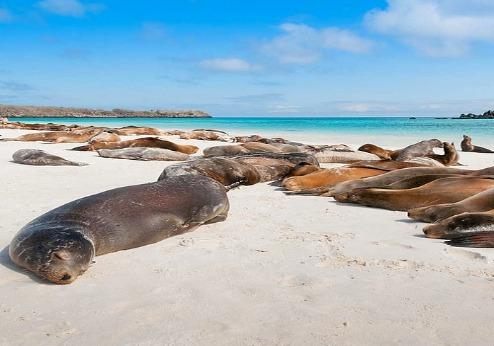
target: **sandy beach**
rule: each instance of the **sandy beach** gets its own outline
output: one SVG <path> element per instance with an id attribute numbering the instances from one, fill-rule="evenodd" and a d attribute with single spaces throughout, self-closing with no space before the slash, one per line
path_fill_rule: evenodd
<path id="1" fill-rule="evenodd" d="M 372 344 L 433 345 L 492 345 L 492 315 L 494 311 L 494 250 L 454 248 L 422 236 L 423 223 L 411 222 L 404 213 L 337 203 L 331 198 L 304 196 L 287 196 L 277 187 L 265 183 L 229 191 L 231 210 L 225 222 L 202 226 L 198 230 L 148 246 L 97 257 L 94 265 L 72 285 L 58 286 L 45 282 L 14 266 L 8 256 L 8 245 L 17 231 L 34 218 L 69 201 L 113 188 L 155 181 L 165 166 L 173 163 L 102 159 L 96 153 L 68 151 L 75 144 L 50 144 L 3 141 L 0 145 L 0 168 L 2 183 L 0 218 L 0 345 L 207 345 L 359 345 Z M 10 162 L 12 154 L 20 148 L 38 148 L 71 160 L 90 163 L 83 167 L 40 167 L 20 165 Z M 459 153 L 465 168 L 477 169 L 494 165 L 494 154 Z M 163 138 L 204 148 L 222 143 L 202 141 L 184 141 L 173 136 Z M 322 143 L 298 132 L 296 139 L 311 144 L 339 144 L 330 141 Z M 30 132 L 17 130 L 0 130 L 2 137 L 11 137 Z M 350 145 L 356 148 L 369 139 L 352 137 Z M 396 148 L 411 144 L 396 137 Z"/>

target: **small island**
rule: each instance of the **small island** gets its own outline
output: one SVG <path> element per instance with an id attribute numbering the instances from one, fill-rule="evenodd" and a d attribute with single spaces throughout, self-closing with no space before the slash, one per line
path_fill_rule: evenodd
<path id="1" fill-rule="evenodd" d="M 467 114 L 461 114 L 459 118 L 457 119 L 494 119 L 494 111 L 492 110 L 490 110 L 480 115 L 471 113 Z"/>
<path id="2" fill-rule="evenodd" d="M 29 117 L 41 118 L 48 117 L 94 118 L 105 118 L 109 117 L 118 118 L 146 117 L 151 118 L 210 118 L 211 116 L 205 112 L 197 110 L 154 110 L 140 111 L 121 109 L 104 110 L 100 109 L 79 108 L 40 106 L 24 106 L 0 105 L 0 117 L 16 118 Z"/>

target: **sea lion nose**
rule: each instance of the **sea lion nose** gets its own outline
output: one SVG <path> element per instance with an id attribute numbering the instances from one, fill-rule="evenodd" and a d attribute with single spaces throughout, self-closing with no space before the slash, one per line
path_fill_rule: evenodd
<path id="1" fill-rule="evenodd" d="M 64 274 L 62 278 L 61 279 L 62 281 L 66 281 L 71 279 L 72 278 L 71 275 L 67 274 Z"/>

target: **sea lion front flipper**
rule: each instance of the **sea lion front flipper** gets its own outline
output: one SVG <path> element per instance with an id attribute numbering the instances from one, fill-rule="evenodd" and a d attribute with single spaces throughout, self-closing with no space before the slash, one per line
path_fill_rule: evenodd
<path id="1" fill-rule="evenodd" d="M 446 244 L 457 247 L 485 248 L 494 248 L 494 231 L 489 231 L 487 232 L 474 232 L 457 236 L 452 238 L 446 242 Z"/>

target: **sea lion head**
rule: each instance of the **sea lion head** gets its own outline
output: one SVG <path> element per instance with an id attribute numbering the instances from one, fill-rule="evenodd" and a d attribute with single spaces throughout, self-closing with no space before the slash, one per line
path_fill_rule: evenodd
<path id="1" fill-rule="evenodd" d="M 481 228 L 485 227 L 488 225 L 494 225 L 494 220 L 493 216 L 480 213 L 462 213 L 425 227 L 423 231 L 427 238 L 442 239 L 446 239 L 458 234 L 472 232 L 481 231 Z"/>
<path id="2" fill-rule="evenodd" d="M 17 264 L 35 273 L 39 276 L 56 284 L 67 284 L 72 283 L 75 279 L 89 268 L 95 253 L 94 246 L 92 242 L 80 232 L 65 228 L 56 230 L 52 227 L 47 227 L 43 229 L 38 229 L 33 232 L 31 230 L 25 238 L 22 234 L 19 238 L 14 239 L 9 248 L 10 257 Z"/>

